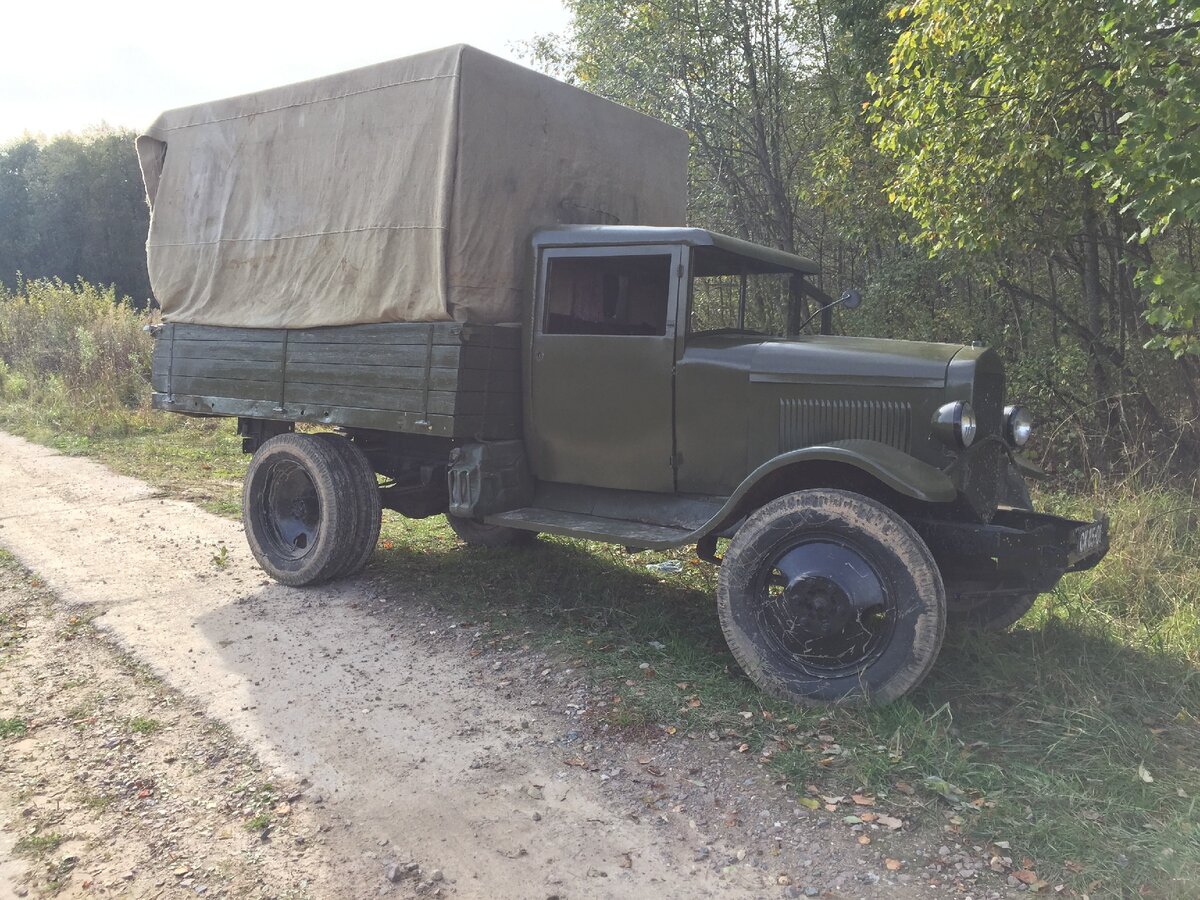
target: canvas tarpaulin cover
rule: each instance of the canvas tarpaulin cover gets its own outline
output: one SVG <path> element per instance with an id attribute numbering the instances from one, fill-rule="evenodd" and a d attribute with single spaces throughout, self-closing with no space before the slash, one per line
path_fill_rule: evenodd
<path id="1" fill-rule="evenodd" d="M 332 76 L 164 113 L 136 140 L 152 216 L 147 246 L 151 284 L 166 321 L 239 327 L 296 328 L 383 322 L 469 321 L 482 323 L 517 322 L 532 288 L 531 235 L 539 227 L 573 223 L 679 225 L 685 217 L 688 142 L 686 132 L 471 47 L 459 45 Z"/>

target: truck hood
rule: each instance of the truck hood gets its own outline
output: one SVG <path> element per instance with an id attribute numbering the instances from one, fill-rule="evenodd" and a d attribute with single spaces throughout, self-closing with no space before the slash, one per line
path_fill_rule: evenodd
<path id="1" fill-rule="evenodd" d="M 963 345 L 868 338 L 828 336 L 807 336 L 789 340 L 773 339 L 760 344 L 751 359 L 750 381 L 761 383 L 788 383 L 862 385 L 878 384 L 893 387 L 945 388 L 949 362 L 963 349 Z"/>

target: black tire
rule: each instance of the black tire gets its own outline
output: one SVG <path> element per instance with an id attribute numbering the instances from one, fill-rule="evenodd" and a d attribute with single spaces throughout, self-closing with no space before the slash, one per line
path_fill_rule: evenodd
<path id="1" fill-rule="evenodd" d="M 948 620 L 951 628 L 989 632 L 1000 632 L 1009 629 L 1028 613 L 1039 596 L 1037 592 L 1008 592 L 1000 594 L 973 594 L 968 591 L 957 591 L 953 585 L 948 585 L 949 602 L 948 609 Z M 1012 465 L 1006 465 L 999 504 L 1020 510 L 1033 511 L 1032 499 L 1024 479 Z"/>
<path id="2" fill-rule="evenodd" d="M 485 524 L 477 520 L 458 516 L 447 513 L 446 518 L 451 528 L 462 541 L 472 546 L 497 547 L 526 546 L 533 543 L 537 536 L 537 532 L 503 526 Z"/>
<path id="3" fill-rule="evenodd" d="M 748 676 L 769 695 L 803 705 L 889 703 L 916 687 L 930 671 L 940 649 L 945 628 L 945 594 L 940 574 L 930 551 L 911 526 L 884 505 L 856 493 L 822 489 L 787 494 L 753 513 L 732 538 L 718 573 L 718 607 L 721 624 L 732 653 Z"/>
<path id="4" fill-rule="evenodd" d="M 313 585 L 340 574 L 357 538 L 356 473 L 335 445 L 319 436 L 290 433 L 276 436 L 263 443 L 254 455 L 246 475 L 243 490 L 243 522 L 250 549 L 262 567 L 275 581 L 294 586 Z"/>
<path id="5" fill-rule="evenodd" d="M 352 472 L 353 505 L 357 515 L 352 531 L 354 536 L 347 539 L 347 548 L 342 567 L 329 576 L 334 578 L 359 574 L 374 553 L 379 539 L 382 509 L 376 473 L 365 454 L 346 437 L 331 433 L 323 433 L 316 436 L 335 448 Z"/>

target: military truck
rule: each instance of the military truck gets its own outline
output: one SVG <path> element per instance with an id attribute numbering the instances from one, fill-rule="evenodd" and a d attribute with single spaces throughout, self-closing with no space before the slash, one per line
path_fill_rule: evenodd
<path id="1" fill-rule="evenodd" d="M 853 290 L 835 300 L 817 288 L 818 267 L 800 256 L 685 224 L 687 136 L 671 127 L 468 47 L 454 47 L 337 76 L 165 114 L 137 142 L 153 216 L 148 244 L 151 278 L 165 321 L 156 329 L 153 406 L 189 415 L 236 417 L 250 463 L 242 499 L 249 546 L 265 571 L 285 585 L 312 585 L 358 572 L 376 547 L 382 507 L 412 518 L 443 515 L 465 544 L 517 547 L 543 533 L 659 550 L 695 545 L 698 556 L 718 566 L 717 608 L 730 648 L 749 678 L 772 694 L 801 704 L 888 702 L 917 686 L 936 660 L 948 620 L 982 628 L 1006 628 L 1067 573 L 1094 566 L 1108 550 L 1107 520 L 1074 521 L 1034 511 L 1024 479 L 1041 473 L 1022 453 L 1032 429 L 1029 411 L 1008 402 L 1000 357 L 982 346 L 832 336 L 833 309 L 858 304 Z"/>

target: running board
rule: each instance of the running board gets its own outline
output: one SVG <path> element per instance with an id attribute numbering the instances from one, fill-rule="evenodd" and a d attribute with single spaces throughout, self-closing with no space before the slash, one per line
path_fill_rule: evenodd
<path id="1" fill-rule="evenodd" d="M 623 545 L 647 549 L 668 549 L 682 546 L 693 532 L 688 529 L 537 507 L 527 507 L 484 517 L 484 523 Z"/>

